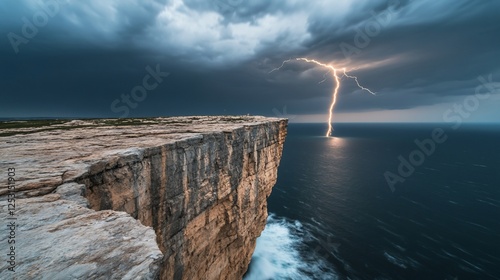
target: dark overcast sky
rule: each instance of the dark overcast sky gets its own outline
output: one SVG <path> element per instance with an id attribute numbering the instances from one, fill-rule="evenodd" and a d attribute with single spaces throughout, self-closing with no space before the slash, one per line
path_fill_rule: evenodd
<path id="1" fill-rule="evenodd" d="M 443 115 L 456 104 L 468 107 L 467 121 L 500 121 L 500 0 L 172 0 L 1 0 L 0 5 L 0 63 L 0 117 L 122 117 L 217 114 L 252 114 L 279 116 L 285 113 L 295 121 L 322 121 L 327 112 L 334 80 L 320 68 L 297 62 L 288 64 L 279 71 L 268 73 L 285 59 L 299 57 L 310 57 L 350 69 L 363 85 L 378 93 L 374 96 L 356 88 L 352 80 L 343 78 L 337 109 L 339 121 L 443 121 Z M 157 71 L 164 72 L 155 78 L 148 73 Z M 474 95 L 478 89 L 482 95 L 481 100 Z"/>

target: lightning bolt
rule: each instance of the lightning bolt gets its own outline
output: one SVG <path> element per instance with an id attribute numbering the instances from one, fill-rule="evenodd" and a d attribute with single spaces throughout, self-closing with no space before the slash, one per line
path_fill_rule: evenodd
<path id="1" fill-rule="evenodd" d="M 353 79 L 358 87 L 362 90 L 366 91 L 373 95 L 376 95 L 376 93 L 367 88 L 363 87 L 359 82 L 357 76 L 352 76 L 348 74 L 346 68 L 339 69 L 330 64 L 323 63 L 314 59 L 304 58 L 297 58 L 293 59 L 284 60 L 280 67 L 274 69 L 269 72 L 270 73 L 281 70 L 286 64 L 295 61 L 302 61 L 307 63 L 311 63 L 329 69 L 327 73 L 331 71 L 332 76 L 335 81 L 335 86 L 332 93 L 332 101 L 329 108 L 328 125 L 328 130 L 325 137 L 330 137 L 333 130 L 332 124 L 334 111 L 334 109 L 337 101 L 337 97 L 341 86 L 341 77 L 344 76 L 348 78 Z M 341 76 L 337 72 L 341 70 Z M 320 82 L 321 84 L 324 80 Z"/>

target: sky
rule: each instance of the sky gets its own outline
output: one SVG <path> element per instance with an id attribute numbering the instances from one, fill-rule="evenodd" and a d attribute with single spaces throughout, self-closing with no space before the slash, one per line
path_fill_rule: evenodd
<path id="1" fill-rule="evenodd" d="M 142 117 L 188 115 L 259 115 L 288 118 L 293 122 L 323 122 L 327 116 L 335 80 L 326 69 L 298 61 L 285 64 L 279 71 L 270 72 L 289 58 L 306 57 L 322 61 L 358 77 L 359 83 L 377 93 L 373 95 L 358 88 L 353 80 L 342 76 L 334 120 L 340 122 L 442 122 L 459 118 L 471 122 L 500 122 L 500 1 L 495 0 L 175 0 L 4 0 L 0 2 L 0 89 L 1 93 L 0 118 L 41 117 Z"/>

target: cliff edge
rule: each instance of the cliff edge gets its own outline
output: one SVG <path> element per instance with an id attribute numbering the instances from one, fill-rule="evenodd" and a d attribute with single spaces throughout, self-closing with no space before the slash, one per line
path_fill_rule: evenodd
<path id="1" fill-rule="evenodd" d="M 0 217 L 2 224 L 0 239 L 0 279 L 240 279 L 246 271 L 258 237 L 264 228 L 267 216 L 267 200 L 276 181 L 278 168 L 286 135 L 287 120 L 282 119 L 246 116 L 238 117 L 182 117 L 142 119 L 64 121 L 6 122 L 0 124 Z"/>

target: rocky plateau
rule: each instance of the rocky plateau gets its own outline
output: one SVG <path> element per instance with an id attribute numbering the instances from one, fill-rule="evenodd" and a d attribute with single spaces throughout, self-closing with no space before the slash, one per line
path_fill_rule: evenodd
<path id="1" fill-rule="evenodd" d="M 287 131 L 287 120 L 254 116 L 209 116 L 203 117 L 177 117 L 142 119 L 110 119 L 61 121 L 21 121 L 0 123 L 0 245 L 0 279 L 241 279 L 248 268 L 257 238 L 264 228 L 267 216 L 267 200 L 277 179 L 278 168 Z M 15 247 L 14 266 L 11 262 L 11 246 Z"/>

